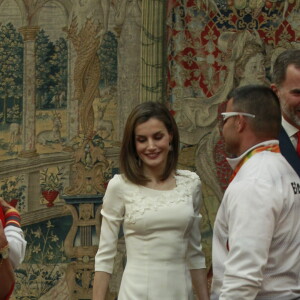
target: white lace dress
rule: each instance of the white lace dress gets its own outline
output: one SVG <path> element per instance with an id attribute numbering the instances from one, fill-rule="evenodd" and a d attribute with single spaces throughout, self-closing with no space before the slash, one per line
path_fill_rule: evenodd
<path id="1" fill-rule="evenodd" d="M 194 172 L 180 170 L 176 174 L 176 186 L 173 190 L 164 191 L 156 190 L 132 184 L 119 175 L 115 175 L 109 183 L 104 199 L 103 208 L 101 212 L 103 216 L 99 248 L 95 258 L 95 271 L 101 271 L 112 273 L 113 265 L 120 226 L 123 222 L 123 227 L 126 245 L 127 261 L 123 276 L 119 293 L 118 300 L 192 300 L 193 296 L 189 269 L 205 268 L 205 259 L 201 249 L 199 224 L 201 217 L 199 213 L 199 208 L 201 200 L 200 179 Z"/>

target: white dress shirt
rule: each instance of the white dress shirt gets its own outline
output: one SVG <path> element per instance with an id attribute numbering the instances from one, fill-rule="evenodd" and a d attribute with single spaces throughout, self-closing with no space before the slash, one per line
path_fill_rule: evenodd
<path id="1" fill-rule="evenodd" d="M 290 139 L 295 149 L 296 149 L 298 141 L 297 134 L 297 133 L 299 130 L 288 122 L 282 117 L 282 125 Z"/>

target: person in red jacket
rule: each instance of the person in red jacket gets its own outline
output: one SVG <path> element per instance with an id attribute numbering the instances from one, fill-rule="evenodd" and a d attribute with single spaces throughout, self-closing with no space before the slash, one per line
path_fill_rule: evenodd
<path id="1" fill-rule="evenodd" d="M 0 300 L 8 300 L 13 291 L 15 283 L 14 269 L 23 261 L 25 253 L 26 246 L 26 242 L 23 236 L 23 232 L 20 226 L 20 215 L 18 211 L 13 207 L 8 204 L 4 199 L 0 197 L 0 276 L 1 280 L 0 291 Z"/>

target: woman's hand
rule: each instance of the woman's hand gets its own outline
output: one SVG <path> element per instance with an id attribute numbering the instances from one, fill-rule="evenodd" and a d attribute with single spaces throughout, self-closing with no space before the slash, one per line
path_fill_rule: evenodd
<path id="1" fill-rule="evenodd" d="M 14 208 L 6 202 L 1 196 L 0 198 L 0 205 L 2 208 L 4 212 L 4 213 L 9 209 Z"/>

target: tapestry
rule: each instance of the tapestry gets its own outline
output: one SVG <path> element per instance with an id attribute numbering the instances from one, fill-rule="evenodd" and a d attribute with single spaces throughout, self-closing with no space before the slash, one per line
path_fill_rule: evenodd
<path id="1" fill-rule="evenodd" d="M 299 47 L 299 17 L 300 1 L 293 0 L 0 0 L 0 195 L 21 212 L 22 224 L 28 244 L 24 262 L 16 272 L 16 286 L 12 299 L 91 299 L 94 259 L 98 246 L 101 222 L 100 211 L 107 183 L 113 175 L 119 172 L 118 157 L 124 124 L 129 113 L 136 104 L 149 100 L 167 103 L 178 124 L 181 138 L 179 168 L 197 171 L 202 181 L 203 203 L 201 211 L 203 218 L 201 230 L 208 268 L 211 264 L 211 241 L 214 219 L 230 174 L 226 161 L 224 147 L 218 124 L 219 114 L 225 107 L 227 93 L 234 87 L 255 82 L 269 84 L 271 65 L 278 54 L 285 49 Z M 107 299 L 116 299 L 126 259 L 124 238 L 120 232 L 117 254 Z"/>
<path id="2" fill-rule="evenodd" d="M 300 1 L 265 0 L 169 0 L 167 11 L 167 72 L 168 80 L 167 89 L 169 106 L 173 111 L 180 130 L 180 136 L 182 144 L 181 161 L 183 165 L 197 172 L 202 180 L 204 201 L 202 211 L 203 219 L 202 230 L 204 247 L 209 268 L 211 264 L 211 241 L 214 219 L 225 189 L 228 183 L 231 171 L 225 159 L 226 155 L 219 126 L 220 112 L 225 110 L 227 94 L 235 87 L 251 84 L 260 84 L 269 85 L 271 67 L 277 55 L 286 49 L 300 47 L 300 33 L 299 29 L 300 15 Z"/>
<path id="3" fill-rule="evenodd" d="M 100 213 L 103 195 L 109 180 L 118 170 L 118 156 L 121 136 L 126 118 L 133 107 L 140 103 L 140 74 L 141 40 L 156 39 L 156 33 L 146 39 L 141 33 L 153 28 L 146 26 L 142 32 L 142 11 L 147 6 L 139 0 L 59 0 L 0 0 L 0 161 L 0 196 L 21 211 L 22 225 L 27 243 L 26 256 L 24 262 L 16 272 L 16 285 L 12 299 L 91 299 L 95 252 L 98 248 L 101 220 Z M 107 298 L 114 299 L 117 293 L 124 264 L 124 244 L 121 234 L 114 272 Z M 145 54 L 143 64 L 152 67 Z"/>

